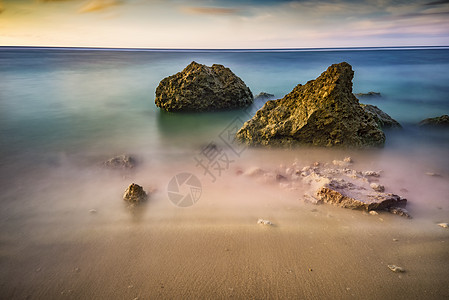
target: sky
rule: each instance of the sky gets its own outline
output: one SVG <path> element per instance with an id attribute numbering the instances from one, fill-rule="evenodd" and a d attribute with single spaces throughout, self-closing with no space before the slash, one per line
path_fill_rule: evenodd
<path id="1" fill-rule="evenodd" d="M 241 0 L 196 0 L 190 1 L 168 0 L 0 0 L 0 46 L 54 46 L 87 47 L 153 48 L 224 49 L 361 47 L 407 46 L 449 46 L 449 0 L 316 0 Z"/>

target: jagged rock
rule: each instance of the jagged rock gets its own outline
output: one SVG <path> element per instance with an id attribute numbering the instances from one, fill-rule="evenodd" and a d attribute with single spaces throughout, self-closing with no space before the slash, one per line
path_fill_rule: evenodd
<path id="1" fill-rule="evenodd" d="M 424 127 L 449 127 L 449 116 L 447 115 L 443 115 L 441 116 L 432 118 L 428 118 L 423 120 L 419 123 L 419 126 Z"/>
<path id="2" fill-rule="evenodd" d="M 145 201 L 148 197 L 147 193 L 144 191 L 142 187 L 134 183 L 132 183 L 127 189 L 124 194 L 123 199 L 131 204 L 137 204 Z"/>
<path id="3" fill-rule="evenodd" d="M 275 97 L 275 95 L 268 93 L 264 92 L 262 92 L 260 93 L 254 97 L 254 100 L 265 100 L 274 99 Z"/>
<path id="4" fill-rule="evenodd" d="M 116 169 L 130 169 L 135 167 L 136 165 L 136 159 L 131 156 L 123 154 L 115 157 L 108 160 L 103 163 L 105 167 Z"/>
<path id="5" fill-rule="evenodd" d="M 357 99 L 352 93 L 352 80 L 354 72 L 348 63 L 344 62 L 332 65 L 315 80 L 310 81 L 304 85 L 300 84 L 282 99 L 267 101 L 263 107 L 237 132 L 236 140 L 251 146 L 261 145 L 266 146 L 289 146 L 305 144 L 320 146 L 335 146 L 358 147 L 383 146 L 386 137 L 373 117 L 362 108 Z"/>
<path id="6" fill-rule="evenodd" d="M 397 195 L 389 193 L 369 192 L 365 189 L 353 184 L 334 180 L 333 180 L 328 184 L 326 184 L 316 192 L 316 196 L 325 203 L 333 204 L 341 207 L 353 209 L 376 210 L 387 209 L 392 206 L 396 206 L 405 205 L 407 200 Z"/>
<path id="7" fill-rule="evenodd" d="M 222 65 L 215 64 L 211 67 L 193 62 L 182 71 L 174 75 L 164 78 L 159 84 L 156 90 L 155 104 L 159 107 L 167 111 L 175 112 L 180 111 L 209 111 L 231 109 L 245 107 L 249 105 L 253 102 L 253 97 L 252 93 L 245 83 L 230 70 Z"/>
<path id="8" fill-rule="evenodd" d="M 362 108 L 367 112 L 372 115 L 372 116 L 377 123 L 381 128 L 402 128 L 402 126 L 395 120 L 376 106 L 367 104 L 361 104 Z"/>
<path id="9" fill-rule="evenodd" d="M 354 94 L 355 96 L 360 97 L 380 97 L 382 93 L 376 92 L 371 91 L 367 93 L 358 93 Z"/>

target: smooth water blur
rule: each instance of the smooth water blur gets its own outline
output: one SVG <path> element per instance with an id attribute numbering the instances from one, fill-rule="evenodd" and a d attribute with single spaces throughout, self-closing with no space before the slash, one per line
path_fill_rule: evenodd
<path id="1" fill-rule="evenodd" d="M 248 118 L 241 110 L 207 113 L 172 114 L 160 111 L 154 104 L 155 90 L 161 79 L 180 71 L 193 60 L 208 65 L 223 64 L 244 80 L 254 94 L 264 91 L 274 94 L 278 99 L 289 92 L 299 83 L 303 84 L 321 74 L 330 64 L 348 61 L 354 68 L 354 92 L 379 91 L 383 97 L 361 99 L 362 102 L 375 104 L 403 124 L 404 130 L 387 131 L 387 146 L 378 152 L 385 156 L 402 154 L 412 162 L 421 158 L 440 171 L 448 173 L 449 135 L 447 131 L 419 129 L 415 124 L 425 118 L 449 113 L 449 49 L 400 50 L 290 51 L 252 51 L 248 52 L 218 51 L 142 51 L 0 48 L 0 166 L 2 187 L 12 194 L 18 194 L 19 186 L 25 182 L 32 186 L 48 185 L 47 175 L 51 179 L 83 177 L 96 183 L 101 176 L 94 168 L 102 161 L 120 153 L 130 153 L 139 156 L 156 175 L 163 177 L 182 170 L 176 163 L 195 165 L 192 156 L 211 141 L 217 141 L 217 137 L 235 117 Z M 43 192 L 29 189 L 20 199 Z M 156 169 L 171 165 L 166 172 Z M 37 185 L 35 179 L 45 180 Z M 7 202 L 5 195 L 0 201 Z"/>

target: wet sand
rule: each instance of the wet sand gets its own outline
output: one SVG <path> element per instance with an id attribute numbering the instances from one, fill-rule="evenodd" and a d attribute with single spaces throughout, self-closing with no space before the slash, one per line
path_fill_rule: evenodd
<path id="1" fill-rule="evenodd" d="M 257 164 L 270 168 L 291 160 L 297 153 L 286 152 L 271 154 L 257 151 L 248 155 L 254 159 L 239 161 L 214 183 L 202 177 L 203 193 L 197 204 L 187 208 L 178 208 L 168 201 L 164 183 L 174 171 L 187 169 L 191 162 L 161 167 L 153 163 L 151 168 L 145 165 L 128 174 L 94 168 L 77 167 L 68 172 L 65 165 L 53 168 L 38 181 L 33 173 L 21 179 L 23 189 L 17 189 L 16 201 L 2 206 L 2 226 L 0 260 L 0 295 L 6 299 L 53 299 L 57 298 L 82 299 L 227 298 L 374 299 L 441 299 L 449 296 L 449 230 L 438 226 L 438 222 L 448 222 L 447 178 L 424 175 L 421 165 L 406 169 L 402 164 L 407 163 L 393 156 L 378 157 L 378 162 L 355 155 L 359 168 L 390 166 L 384 173 L 387 189 L 407 188 L 408 208 L 414 218 L 408 219 L 383 212 L 373 215 L 327 205 L 313 205 L 302 202 L 303 190 L 286 190 L 275 184 L 262 183 L 254 178 L 236 175 L 235 170 Z M 157 187 L 146 205 L 130 211 L 121 199 L 122 193 L 130 181 L 136 181 L 146 188 Z M 406 269 L 406 273 L 394 273 L 387 267 L 391 263 Z M 269 219 L 275 225 L 269 226 L 256 224 L 259 218 Z M 305 164 L 317 158 L 309 154 L 301 163 Z M 332 151 L 328 159 L 341 154 Z M 30 199 L 30 195 L 39 195 L 39 199 Z M 158 177 L 153 171 L 159 167 Z M 316 156 L 327 157 L 322 152 Z M 273 158 L 267 162 L 267 155 Z"/>

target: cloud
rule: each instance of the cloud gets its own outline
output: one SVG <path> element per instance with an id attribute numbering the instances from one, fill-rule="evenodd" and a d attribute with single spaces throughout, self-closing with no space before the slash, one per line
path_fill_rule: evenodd
<path id="1" fill-rule="evenodd" d="M 449 0 L 441 0 L 439 1 L 435 1 L 427 3 L 424 5 L 431 6 L 436 5 L 440 5 L 449 4 Z"/>
<path id="2" fill-rule="evenodd" d="M 240 10 L 236 8 L 213 7 L 187 7 L 183 6 L 185 7 L 181 7 L 181 11 L 182 11 L 189 14 L 195 14 L 214 15 L 224 15 L 235 14 L 239 12 Z"/>
<path id="3" fill-rule="evenodd" d="M 117 5 L 121 4 L 121 1 L 117 0 L 90 0 L 84 4 L 79 10 L 79 12 L 84 13 L 85 13 L 104 10 Z M 61 0 L 56 0 L 59 1 Z"/>

